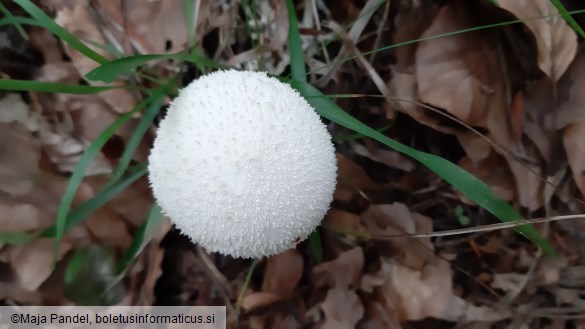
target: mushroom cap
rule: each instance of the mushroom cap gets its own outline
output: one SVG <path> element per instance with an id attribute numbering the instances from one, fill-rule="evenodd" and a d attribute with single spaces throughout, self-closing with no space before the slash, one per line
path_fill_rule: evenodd
<path id="1" fill-rule="evenodd" d="M 264 73 L 229 70 L 216 72 L 200 77 L 184 88 L 172 102 L 165 117 L 160 123 L 149 159 L 149 179 L 153 194 L 165 215 L 187 236 L 208 251 L 236 257 L 249 258 L 275 255 L 295 247 L 298 242 L 304 240 L 320 223 L 329 208 L 335 187 L 337 166 L 334 147 L 329 133 L 314 110 L 300 94 L 288 85 Z"/>

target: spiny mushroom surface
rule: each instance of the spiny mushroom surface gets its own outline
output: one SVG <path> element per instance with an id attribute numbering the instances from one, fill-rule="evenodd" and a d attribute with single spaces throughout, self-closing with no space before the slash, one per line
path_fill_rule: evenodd
<path id="1" fill-rule="evenodd" d="M 296 243 L 305 239 L 319 224 L 330 207 L 336 182 L 336 159 L 330 134 L 312 107 L 291 87 L 263 73 L 230 70 L 215 72 L 201 77 L 186 86 L 172 102 L 165 117 L 160 123 L 149 159 L 149 179 L 154 196 L 164 212 L 181 231 L 209 252 L 217 252 L 235 257 L 249 258 L 275 255 L 295 247 Z"/>

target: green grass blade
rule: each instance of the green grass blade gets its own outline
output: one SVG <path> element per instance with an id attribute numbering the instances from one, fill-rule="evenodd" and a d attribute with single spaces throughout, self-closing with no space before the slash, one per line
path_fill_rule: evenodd
<path id="1" fill-rule="evenodd" d="M 27 80 L 4 79 L 0 79 L 0 90 L 13 91 L 28 91 L 43 92 L 67 94 L 75 94 L 80 95 L 93 94 L 121 87 L 111 86 L 95 86 L 75 85 L 71 85 L 59 83 L 47 82 L 42 82 Z"/>
<path id="2" fill-rule="evenodd" d="M 323 251 L 321 239 L 319 230 L 317 228 L 316 230 L 312 232 L 309 236 L 309 241 L 312 253 L 317 263 L 317 264 L 321 264 L 323 259 Z"/>
<path id="3" fill-rule="evenodd" d="M 24 24 L 34 26 L 40 26 L 42 25 L 33 19 L 25 17 L 17 16 L 8 16 L 10 17 L 5 17 L 1 19 L 0 20 L 0 27 L 8 25 L 19 25 Z"/>
<path id="4" fill-rule="evenodd" d="M 374 139 L 393 149 L 411 157 L 427 167 L 469 198 L 502 221 L 507 222 L 523 219 L 522 215 L 513 207 L 498 196 L 488 185 L 460 167 L 438 156 L 416 150 L 398 142 L 380 133 L 361 122 L 343 110 L 331 100 L 320 97 L 308 97 L 323 95 L 319 90 L 308 84 L 292 80 L 291 85 L 301 93 L 316 110 L 319 115 L 340 125 Z M 532 226 L 526 226 L 515 229 L 520 233 L 527 237 L 549 254 L 556 255 L 556 251 L 540 233 Z"/>
<path id="5" fill-rule="evenodd" d="M 154 119 L 159 112 L 161 106 L 164 98 L 163 94 L 157 96 L 147 108 L 141 120 L 135 129 L 133 134 L 130 138 L 121 157 L 120 158 L 118 166 L 114 172 L 114 175 L 110 181 L 115 182 L 122 177 L 129 165 L 135 152 Z"/>
<path id="6" fill-rule="evenodd" d="M 53 265 L 55 264 L 56 257 L 60 242 L 64 234 L 68 215 L 74 196 L 84 177 L 85 172 L 92 160 L 100 151 L 105 144 L 125 122 L 129 120 L 133 114 L 147 106 L 153 100 L 152 95 L 137 105 L 129 112 L 124 114 L 103 131 L 97 139 L 88 147 L 83 155 L 78 162 L 69 180 L 58 210 L 56 221 L 54 260 Z"/>
<path id="7" fill-rule="evenodd" d="M 240 3 L 244 17 L 244 23 L 246 30 L 246 34 L 251 43 L 253 49 L 257 47 L 256 41 L 253 37 L 252 33 L 252 29 L 249 23 L 248 16 L 247 8 L 249 8 L 249 1 L 247 0 L 242 0 Z"/>
<path id="8" fill-rule="evenodd" d="M 555 7 L 568 24 L 583 38 L 585 38 L 585 32 L 583 29 L 576 21 L 571 15 L 566 8 L 562 3 L 560 0 L 551 0 L 551 2 Z"/>
<path id="9" fill-rule="evenodd" d="M 0 243 L 12 245 L 24 245 L 35 239 L 36 237 L 35 235 L 24 233 L 1 232 L 0 233 Z"/>
<path id="10" fill-rule="evenodd" d="M 83 43 L 76 37 L 59 25 L 51 18 L 33 3 L 29 0 L 13 0 L 43 26 L 69 45 L 87 57 L 99 63 L 104 63 L 108 61 L 106 58 L 91 49 Z"/>
<path id="11" fill-rule="evenodd" d="M 70 229 L 78 225 L 88 218 L 90 214 L 114 198 L 147 173 L 147 168 L 145 164 L 141 164 L 134 167 L 129 175 L 114 184 L 109 184 L 101 190 L 91 199 L 83 203 L 76 209 L 70 212 L 60 227 L 56 224 L 46 229 L 40 236 L 46 238 L 53 237 L 57 238 L 60 228 L 62 231 L 61 236 Z"/>
<path id="12" fill-rule="evenodd" d="M 183 0 L 183 5 L 184 9 L 186 26 L 188 38 L 188 48 L 190 48 L 194 45 L 195 41 L 196 33 L 195 18 L 193 14 L 195 6 L 194 0 Z"/>
<path id="13" fill-rule="evenodd" d="M 106 295 L 110 293 L 110 290 L 116 288 L 116 287 L 124 277 L 135 259 L 152 238 L 152 233 L 162 222 L 163 215 L 160 207 L 155 203 L 152 207 L 147 219 L 140 227 L 134 236 L 130 246 L 126 251 L 120 260 L 116 263 L 115 270 L 115 277 L 110 280 L 107 286 L 105 286 L 101 294 Z"/>
<path id="14" fill-rule="evenodd" d="M 148 55 L 140 55 L 130 56 L 115 60 L 105 63 L 86 74 L 86 78 L 93 81 L 101 81 L 109 83 L 114 81 L 121 75 L 130 73 L 132 70 L 149 62 L 155 60 L 169 59 L 173 58 L 176 54 L 161 55 L 155 54 L 150 54 Z"/>
<path id="15" fill-rule="evenodd" d="M 153 232 L 162 222 L 163 215 L 160 207 L 155 203 L 152 207 L 147 219 L 140 227 L 134 236 L 131 244 L 117 264 L 117 274 L 120 276 L 124 274 L 137 256 L 150 241 Z"/>
<path id="16" fill-rule="evenodd" d="M 116 250 L 111 246 L 93 244 L 87 248 L 76 249 L 65 270 L 64 283 L 64 288 L 65 296 L 76 305 L 87 306 L 92 306 L 96 305 L 105 306 L 110 306 L 118 303 L 123 299 L 126 294 L 124 286 L 115 281 Z"/>
<path id="17" fill-rule="evenodd" d="M 22 25 L 20 22 L 14 22 L 13 24 L 21 36 L 24 40 L 29 40 L 28 34 L 27 34 Z M 4 5 L 0 3 L 0 12 L 2 12 L 6 18 L 13 18 L 14 16 L 10 12 Z"/>
<path id="18" fill-rule="evenodd" d="M 292 0 L 286 0 L 289 22 L 289 45 L 291 73 L 292 79 L 303 82 L 307 82 L 307 73 L 305 65 L 304 52 L 302 48 L 302 43 L 296 15 L 296 11 Z"/>
<path id="19" fill-rule="evenodd" d="M 114 174 L 109 183 L 114 183 L 119 179 L 120 179 L 128 167 L 135 152 L 147 131 L 151 125 L 159 111 L 163 101 L 169 90 L 177 81 L 178 75 L 171 79 L 163 86 L 157 89 L 149 98 L 151 100 L 142 117 L 138 125 L 134 130 L 134 132 L 130 138 L 120 159 L 117 167 L 114 172 Z"/>
<path id="20" fill-rule="evenodd" d="M 161 55 L 157 54 L 142 55 L 130 56 L 105 63 L 90 72 L 86 74 L 86 78 L 93 81 L 102 81 L 108 83 L 115 81 L 120 75 L 131 73 L 132 70 L 151 61 L 157 60 L 174 59 L 192 63 L 196 65 L 199 69 L 203 71 L 205 67 L 222 68 L 223 66 L 202 55 L 200 51 L 194 51 L 189 54 L 180 53 L 166 54 Z"/>

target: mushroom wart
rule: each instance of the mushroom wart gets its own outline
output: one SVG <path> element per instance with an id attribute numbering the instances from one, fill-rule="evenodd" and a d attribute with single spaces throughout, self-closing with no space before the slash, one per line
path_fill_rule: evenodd
<path id="1" fill-rule="evenodd" d="M 275 255 L 292 248 L 307 237 L 319 224 L 328 210 L 333 197 L 337 167 L 334 148 L 330 135 L 313 108 L 290 86 L 263 73 L 230 70 L 215 72 L 201 77 L 186 86 L 172 102 L 165 118 L 161 121 L 149 159 L 149 181 L 155 197 L 163 211 L 179 229 L 206 250 L 236 257 L 249 258 Z"/>

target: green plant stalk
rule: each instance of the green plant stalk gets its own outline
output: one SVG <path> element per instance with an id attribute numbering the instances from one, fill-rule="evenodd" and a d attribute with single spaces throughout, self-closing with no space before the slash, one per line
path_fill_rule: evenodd
<path id="1" fill-rule="evenodd" d="M 121 75 L 129 73 L 134 69 L 147 63 L 154 60 L 172 59 L 179 60 L 195 64 L 201 71 L 205 71 L 206 67 L 217 68 L 226 68 L 222 65 L 217 63 L 201 54 L 200 51 L 195 51 L 190 54 L 181 53 L 163 54 L 164 55 L 155 54 L 130 56 L 105 63 L 86 74 L 86 78 L 93 81 L 100 81 L 110 83 L 116 80 Z"/>
<path id="2" fill-rule="evenodd" d="M 293 80 L 297 80 L 306 83 L 307 81 L 307 73 L 305 65 L 304 53 L 302 46 L 302 42 L 298 25 L 294 3 L 290 0 L 286 1 L 289 20 L 289 49 L 291 60 L 291 75 Z"/>
<path id="3" fill-rule="evenodd" d="M 21 23 L 20 22 L 16 22 L 13 24 L 21 36 L 24 40 L 29 40 L 29 38 Z M 10 18 L 15 17 L 10 12 L 4 5 L 0 3 L 0 12 L 1 12 L 8 18 Z"/>
<path id="4" fill-rule="evenodd" d="M 33 3 L 29 0 L 13 0 L 44 27 L 57 36 L 69 45 L 87 57 L 101 64 L 109 61 L 106 58 L 96 52 L 84 44 L 76 37 L 59 25 L 51 18 Z"/>
<path id="5" fill-rule="evenodd" d="M 113 86 L 95 86 L 75 85 L 71 85 L 59 83 L 47 82 L 42 82 L 27 80 L 5 79 L 0 79 L 0 90 L 11 91 L 28 91 L 43 92 L 67 94 L 85 95 L 98 93 L 109 90 L 120 88 L 123 87 Z"/>
<path id="6" fill-rule="evenodd" d="M 114 198 L 147 173 L 147 168 L 146 164 L 139 164 L 130 169 L 130 173 L 125 178 L 120 180 L 115 184 L 104 187 L 91 199 L 85 202 L 73 211 L 69 212 L 64 222 L 63 232 L 66 232 L 70 229 L 80 224 L 85 220 L 96 210 L 101 207 Z M 56 224 L 44 230 L 40 237 L 49 238 L 57 237 L 57 226 Z"/>
<path id="7" fill-rule="evenodd" d="M 86 150 L 78 162 L 69 180 L 58 210 L 56 222 L 55 244 L 53 258 L 53 266 L 55 265 L 58 253 L 60 242 L 63 237 L 65 230 L 69 211 L 75 194 L 83 179 L 86 169 L 105 144 L 115 133 L 121 126 L 131 118 L 133 114 L 141 110 L 159 96 L 159 94 L 164 92 L 165 88 L 160 88 L 152 95 L 137 105 L 129 112 L 120 117 L 102 132 L 92 143 Z"/>
<path id="8" fill-rule="evenodd" d="M 567 10 L 560 0 L 551 0 L 551 2 L 559 12 L 561 15 L 570 26 L 583 38 L 585 38 L 585 32 L 583 29 L 576 21 Z"/>
<path id="9" fill-rule="evenodd" d="M 118 263 L 117 268 L 117 274 L 120 276 L 124 275 L 134 259 L 142 250 L 150 240 L 153 232 L 162 222 L 163 215 L 160 207 L 158 204 L 154 203 L 148 216 L 144 223 L 139 228 L 134 236 L 130 246 L 126 251 Z"/>

